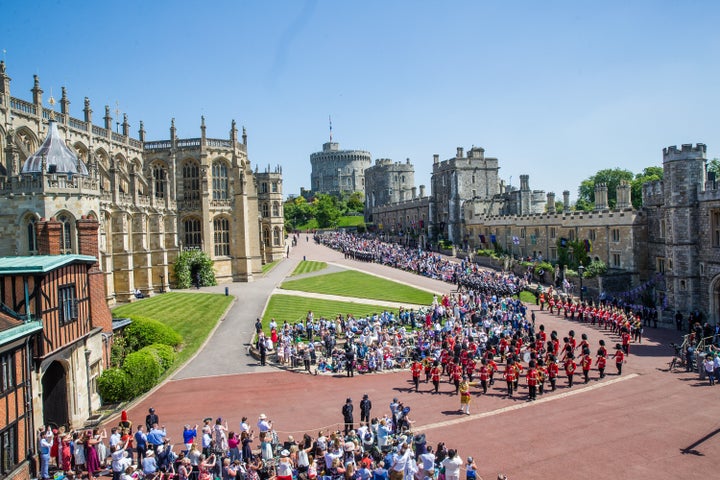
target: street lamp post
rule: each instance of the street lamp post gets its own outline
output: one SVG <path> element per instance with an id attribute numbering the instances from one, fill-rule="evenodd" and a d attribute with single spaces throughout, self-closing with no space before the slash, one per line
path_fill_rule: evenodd
<path id="1" fill-rule="evenodd" d="M 585 269 L 583 265 L 579 265 L 578 270 L 579 277 L 580 281 L 580 301 L 582 304 L 583 300 L 583 274 Z"/>

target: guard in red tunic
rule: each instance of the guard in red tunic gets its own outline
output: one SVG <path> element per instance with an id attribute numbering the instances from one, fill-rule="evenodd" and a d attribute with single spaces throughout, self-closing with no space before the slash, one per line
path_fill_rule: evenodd
<path id="1" fill-rule="evenodd" d="M 513 391 L 514 383 L 516 378 L 512 360 L 508 360 L 508 362 L 506 366 L 504 375 L 507 386 L 508 394 L 509 398 L 513 396 Z"/>
<path id="2" fill-rule="evenodd" d="M 584 379 L 584 383 L 588 384 L 589 380 L 589 374 L 592 363 L 592 360 L 590 356 L 590 351 L 587 346 L 584 352 L 581 362 L 581 366 L 583 371 Z"/>
<path id="3" fill-rule="evenodd" d="M 452 382 L 455 386 L 455 393 L 459 395 L 459 390 L 460 382 L 462 378 L 462 366 L 460 365 L 455 365 L 451 374 L 451 380 Z"/>
<path id="4" fill-rule="evenodd" d="M 441 369 L 438 361 L 435 361 L 431 370 L 431 378 L 434 388 L 434 393 L 438 393 L 441 373 Z"/>
<path id="5" fill-rule="evenodd" d="M 603 379 L 605 375 L 606 361 L 606 356 L 605 354 L 601 355 L 598 352 L 597 360 L 596 362 L 599 373 L 599 379 Z"/>
<path id="6" fill-rule="evenodd" d="M 533 359 L 529 363 L 529 368 L 527 372 L 526 377 L 528 388 L 528 401 L 532 401 L 536 400 L 536 396 L 538 380 L 538 373 L 536 369 L 536 363 Z"/>
<path id="7" fill-rule="evenodd" d="M 472 358 L 468 358 L 466 363 L 465 366 L 465 375 L 466 375 L 469 382 L 472 383 L 475 370 L 476 370 L 476 361 Z"/>
<path id="8" fill-rule="evenodd" d="M 621 345 L 620 344 L 616 344 L 616 351 L 614 355 L 617 370 L 617 374 L 621 376 L 622 370 L 622 366 L 625 360 L 625 355 Z"/>
<path id="9" fill-rule="evenodd" d="M 556 381 L 559 374 L 559 367 L 557 363 L 555 355 L 550 355 L 548 364 L 547 366 L 548 376 L 551 386 L 551 391 L 556 391 Z"/>
<path id="10" fill-rule="evenodd" d="M 490 377 L 491 367 L 488 367 L 487 363 L 487 359 L 483 358 L 481 361 L 481 366 L 479 369 L 479 373 L 480 383 L 484 394 L 487 394 L 488 381 Z"/>
<path id="11" fill-rule="evenodd" d="M 547 377 L 548 372 L 542 359 L 538 359 L 537 362 L 537 366 L 536 371 L 537 369 L 538 383 L 538 393 L 543 396 L 544 392 L 544 383 Z"/>
<path id="12" fill-rule="evenodd" d="M 421 364 L 416 358 L 411 365 L 410 369 L 412 376 L 413 383 L 415 388 L 415 392 L 418 392 L 419 387 L 420 377 L 423 369 Z"/>
<path id="13" fill-rule="evenodd" d="M 622 342 L 622 346 L 623 350 L 626 355 L 629 355 L 629 346 L 631 338 L 631 336 L 627 329 L 628 328 L 623 328 L 623 332 L 621 335 Z"/>
<path id="14" fill-rule="evenodd" d="M 576 370 L 577 366 L 576 362 L 574 360 L 574 355 L 571 353 L 569 353 L 564 363 L 564 367 L 566 374 L 568 378 L 568 387 L 573 387 L 573 382 L 574 374 Z"/>
<path id="15" fill-rule="evenodd" d="M 491 356 L 487 359 L 487 363 L 489 370 L 490 368 L 489 376 L 490 374 L 490 386 L 494 385 L 494 375 L 499 369 L 497 364 Z"/>

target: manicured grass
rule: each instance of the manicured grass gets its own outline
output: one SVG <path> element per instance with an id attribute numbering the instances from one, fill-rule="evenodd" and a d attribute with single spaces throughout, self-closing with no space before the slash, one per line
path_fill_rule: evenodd
<path id="1" fill-rule="evenodd" d="M 352 270 L 310 277 L 303 279 L 284 282 L 280 287 L 284 289 L 335 295 L 381 300 L 422 305 L 428 305 L 432 303 L 433 296 L 431 293 L 402 284 Z"/>
<path id="2" fill-rule="evenodd" d="M 338 221 L 338 227 L 350 227 L 355 226 L 364 225 L 364 216 L 341 216 Z"/>
<path id="3" fill-rule="evenodd" d="M 327 268 L 327 263 L 325 262 L 310 261 L 302 260 L 297 266 L 290 276 L 293 276 L 318 271 Z"/>
<path id="4" fill-rule="evenodd" d="M 356 317 L 364 316 L 375 313 L 379 313 L 388 309 L 384 307 L 350 302 L 332 301 L 289 295 L 272 295 L 262 318 L 263 329 L 269 333 L 268 326 L 271 318 L 275 318 L 280 327 L 286 319 L 290 324 L 301 321 L 306 318 L 308 311 L 312 310 L 315 319 L 322 317 L 333 319 L 339 314 L 343 315 L 352 314 Z"/>
<path id="5" fill-rule="evenodd" d="M 528 303 L 535 304 L 536 300 L 536 296 L 532 292 L 525 290 L 524 290 L 520 292 L 519 297 L 522 302 Z"/>
<path id="6" fill-rule="evenodd" d="M 171 371 L 186 361 L 198 350 L 217 323 L 232 301 L 234 297 L 218 294 L 169 292 L 116 308 L 112 312 L 114 317 L 141 316 L 151 318 L 170 326 L 182 336 L 183 343 Z"/>
<path id="7" fill-rule="evenodd" d="M 262 265 L 262 273 L 265 274 L 277 265 L 280 261 L 281 260 L 278 260 Z"/>
<path id="8" fill-rule="evenodd" d="M 311 218 L 306 224 L 298 225 L 294 228 L 300 232 L 304 232 L 308 230 L 314 230 L 318 228 L 319 228 L 317 220 L 315 218 Z"/>

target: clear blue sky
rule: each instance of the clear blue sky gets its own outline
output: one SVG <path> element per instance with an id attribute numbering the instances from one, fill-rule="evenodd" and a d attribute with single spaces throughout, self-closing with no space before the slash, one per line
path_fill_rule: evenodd
<path id="1" fill-rule="evenodd" d="M 365 149 L 375 158 L 410 159 L 416 169 L 416 183 L 429 185 L 433 153 L 449 159 L 458 147 L 480 146 L 500 160 L 501 177 L 517 186 L 519 174 L 530 174 L 530 188 L 560 193 L 567 188 L 575 198 L 580 182 L 602 168 L 623 167 L 637 173 L 646 166 L 661 164 L 663 146 L 704 142 L 710 158 L 720 155 L 720 1 L 530 1 L 526 2 L 484 1 L 213 1 L 33 2 L 6 0 L 0 1 L 0 50 L 4 50 L 13 96 L 29 99 L 33 73 L 39 75 L 47 100 L 51 89 L 57 99 L 62 85 L 67 87 L 73 116 L 82 117 L 83 96 L 90 97 L 98 124 L 106 103 L 127 113 L 134 133 L 142 119 L 150 140 L 167 139 L 173 116 L 181 137 L 199 137 L 200 116 L 205 115 L 209 137 L 227 138 L 232 118 L 247 127 L 250 161 L 264 169 L 268 164 L 283 166 L 285 195 L 310 186 L 310 156 L 328 140 L 328 115 L 332 116 L 334 139 L 344 149 Z"/>

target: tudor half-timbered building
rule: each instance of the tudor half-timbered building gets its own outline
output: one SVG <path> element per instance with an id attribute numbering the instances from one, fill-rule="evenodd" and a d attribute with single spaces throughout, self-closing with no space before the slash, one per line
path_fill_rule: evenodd
<path id="1" fill-rule="evenodd" d="M 95 382 L 109 357 L 112 320 L 104 295 L 105 279 L 98 267 L 97 256 L 98 220 L 82 217 L 74 226 L 78 233 L 80 254 L 60 255 L 63 223 L 54 219 L 35 222 L 39 255 L 18 257 L 0 257 L 0 356 L 2 377 L 0 383 L 0 476 L 29 477 L 34 460 L 31 454 L 35 449 L 35 432 L 44 425 L 75 427 L 81 425 L 101 405 Z"/>

